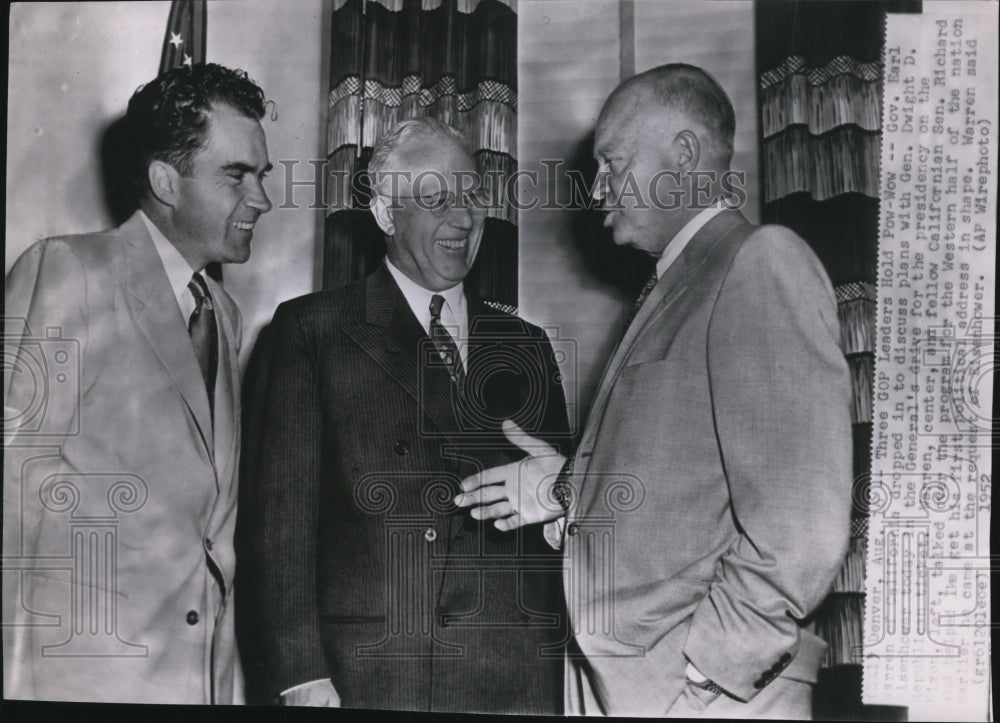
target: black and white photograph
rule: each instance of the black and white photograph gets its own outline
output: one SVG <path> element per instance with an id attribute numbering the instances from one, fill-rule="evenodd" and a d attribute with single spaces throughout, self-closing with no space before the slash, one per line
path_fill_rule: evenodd
<path id="1" fill-rule="evenodd" d="M 3 715 L 14 720 L 150 714 L 275 718 L 316 707 L 380 715 L 447 714 L 894 721 L 991 721 L 991 455 L 997 436 L 994 400 L 999 1 L 971 0 L 95 0 L 9 4 L 4 315 L 4 450 L 2 580 Z"/>

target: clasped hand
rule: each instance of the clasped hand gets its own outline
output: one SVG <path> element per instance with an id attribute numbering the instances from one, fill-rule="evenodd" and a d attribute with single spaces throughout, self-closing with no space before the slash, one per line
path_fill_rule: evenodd
<path id="1" fill-rule="evenodd" d="M 462 493 L 455 498 L 455 504 L 460 507 L 471 507 L 471 517 L 480 520 L 494 519 L 496 528 L 509 532 L 525 525 L 551 521 L 563 515 L 563 508 L 552 494 L 553 486 L 567 459 L 543 440 L 530 436 L 511 420 L 506 420 L 501 427 L 505 437 L 529 456 L 519 461 L 488 469 L 467 478 L 461 482 Z"/>

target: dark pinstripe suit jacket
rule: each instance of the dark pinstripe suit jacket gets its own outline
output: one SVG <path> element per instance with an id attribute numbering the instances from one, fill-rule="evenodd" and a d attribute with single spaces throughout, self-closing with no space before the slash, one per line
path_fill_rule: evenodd
<path id="1" fill-rule="evenodd" d="M 512 417 L 528 430 L 556 442 L 567 438 L 565 402 L 550 344 L 542 330 L 469 298 L 470 346 L 465 395 L 459 396 L 431 344 L 384 265 L 366 280 L 335 291 L 317 293 L 282 304 L 275 313 L 269 370 L 262 384 L 261 429 L 240 512 L 242 627 L 253 634 L 242 642 L 250 682 L 260 684 L 270 697 L 300 683 L 330 676 L 346 707 L 452 711 L 561 713 L 563 616 L 558 555 L 547 546 L 538 526 L 504 534 L 456 510 L 451 502 L 464 475 L 524 456 L 498 430 L 503 419 Z"/>

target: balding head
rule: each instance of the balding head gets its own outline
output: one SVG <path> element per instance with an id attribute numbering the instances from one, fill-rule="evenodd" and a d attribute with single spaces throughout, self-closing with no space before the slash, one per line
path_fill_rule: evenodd
<path id="1" fill-rule="evenodd" d="M 726 93 L 714 78 L 702 69 L 691 65 L 676 63 L 659 66 L 626 80 L 609 97 L 602 110 L 600 123 L 619 123 L 626 119 L 662 127 L 666 125 L 689 130 L 697 134 L 706 163 L 718 170 L 727 170 L 733 154 L 733 140 L 735 128 L 735 115 L 733 107 Z"/>
<path id="2" fill-rule="evenodd" d="M 734 110 L 719 84 L 701 69 L 689 65 L 673 64 L 658 67 L 627 80 L 613 92 L 602 109 L 595 132 L 595 154 L 599 172 L 593 195 L 606 211 L 604 225 L 612 229 L 615 242 L 658 256 L 679 230 L 702 210 L 726 195 L 722 183 L 733 155 Z"/>

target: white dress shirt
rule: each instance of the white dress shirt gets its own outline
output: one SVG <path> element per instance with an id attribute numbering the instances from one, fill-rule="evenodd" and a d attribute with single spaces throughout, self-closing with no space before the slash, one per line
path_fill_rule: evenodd
<path id="1" fill-rule="evenodd" d="M 430 333 L 431 314 L 430 305 L 432 296 L 439 295 L 445 299 L 441 312 L 441 324 L 446 328 L 458 347 L 463 365 L 467 371 L 468 340 L 468 311 L 462 282 L 446 290 L 438 292 L 427 290 L 409 278 L 390 261 L 386 259 L 387 267 L 403 294 L 409 306 L 426 333 Z"/>
<path id="2" fill-rule="evenodd" d="M 170 284 L 186 326 L 196 307 L 196 301 L 188 286 L 195 272 L 176 248 L 150 219 L 140 210 L 139 215 L 149 232 Z"/>

